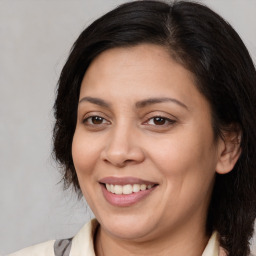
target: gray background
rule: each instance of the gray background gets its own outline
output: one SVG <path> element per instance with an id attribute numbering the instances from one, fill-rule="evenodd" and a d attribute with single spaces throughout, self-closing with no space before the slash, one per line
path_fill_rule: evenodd
<path id="1" fill-rule="evenodd" d="M 0 254 L 6 254 L 29 245 L 55 238 L 63 238 L 72 236 L 87 220 L 93 216 L 83 200 L 78 202 L 74 193 L 69 191 L 63 193 L 61 184 L 58 184 L 61 178 L 55 163 L 51 158 L 51 131 L 53 127 L 53 119 L 52 108 L 58 76 L 72 44 L 83 28 L 105 12 L 118 4 L 126 2 L 119 0 L 0 0 L 0 159 Z M 247 46 L 255 62 L 256 59 L 256 0 L 202 0 L 229 21 L 239 33 Z M 256 253 L 256 245 L 251 247 Z"/>

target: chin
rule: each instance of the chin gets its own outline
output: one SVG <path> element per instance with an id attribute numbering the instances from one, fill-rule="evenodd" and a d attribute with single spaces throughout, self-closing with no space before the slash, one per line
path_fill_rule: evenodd
<path id="1" fill-rule="evenodd" d="M 111 218 L 107 219 L 103 218 L 100 223 L 103 229 L 108 233 L 117 238 L 121 239 L 130 240 L 134 240 L 138 241 L 138 239 L 142 239 L 142 238 L 147 236 L 154 230 L 156 225 L 152 222 L 152 218 L 148 217 L 148 219 L 145 215 L 139 217 L 134 215 L 131 215 L 127 216 L 112 216 Z"/>

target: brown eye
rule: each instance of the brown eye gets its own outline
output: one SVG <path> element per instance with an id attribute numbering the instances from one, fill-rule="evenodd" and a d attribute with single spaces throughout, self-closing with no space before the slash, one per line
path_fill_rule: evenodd
<path id="1" fill-rule="evenodd" d="M 155 125 L 164 125 L 166 123 L 166 119 L 161 117 L 157 117 L 153 118 L 153 121 Z"/>
<path id="2" fill-rule="evenodd" d="M 102 124 L 104 119 L 103 118 L 98 116 L 93 116 L 95 117 L 91 117 L 91 121 L 92 123 L 97 125 L 98 124 Z"/>
<path id="3" fill-rule="evenodd" d="M 101 125 L 109 123 L 105 118 L 98 116 L 92 116 L 85 118 L 83 121 L 84 124 L 91 125 L 91 126 L 94 125 Z"/>
<path id="4" fill-rule="evenodd" d="M 168 118 L 159 116 L 155 116 L 155 117 L 150 118 L 147 122 L 148 125 L 155 126 L 164 126 L 164 127 L 172 125 L 177 121 L 173 120 L 172 120 Z"/>

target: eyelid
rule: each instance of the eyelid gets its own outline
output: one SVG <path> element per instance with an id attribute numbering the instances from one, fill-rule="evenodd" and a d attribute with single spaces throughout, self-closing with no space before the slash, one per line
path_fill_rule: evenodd
<path id="1" fill-rule="evenodd" d="M 153 119 L 156 118 L 160 118 L 165 119 L 163 120 L 170 122 L 168 123 L 172 124 L 176 122 L 176 120 L 171 119 L 164 116 L 159 115 L 155 115 L 157 116 L 154 116 L 150 118 L 148 118 L 146 122 L 148 122 Z M 163 125 L 154 125 L 157 126 L 165 126 Z"/>
<path id="2" fill-rule="evenodd" d="M 167 119 L 173 121 L 178 121 L 178 118 L 174 115 L 164 111 L 152 111 L 148 113 L 144 115 L 144 117 L 145 115 L 144 120 L 148 120 L 152 118 L 159 117 Z"/>
<path id="3" fill-rule="evenodd" d="M 110 123 L 104 118 L 99 116 L 93 115 L 95 116 L 90 116 L 83 119 L 83 123 L 84 123 L 90 119 L 95 117 L 99 117 L 99 118 L 103 119 L 103 123 L 102 124 L 98 124 L 99 125 L 101 125 L 105 123 Z M 97 126 L 97 124 L 92 124 L 90 125 L 96 125 Z"/>
<path id="4" fill-rule="evenodd" d="M 144 119 L 145 121 L 141 124 L 144 125 L 150 129 L 152 129 L 156 131 L 163 131 L 167 129 L 169 129 L 176 125 L 176 124 L 178 121 L 178 119 L 174 116 L 169 113 L 157 111 L 153 111 L 145 115 Z M 153 119 L 158 117 L 158 118 L 162 118 L 166 121 L 165 122 L 164 124 L 152 124 L 148 123 Z"/>
<path id="5" fill-rule="evenodd" d="M 106 121 L 106 122 L 96 125 L 98 124 L 87 124 L 93 126 L 97 126 L 104 125 L 108 123 L 108 124 L 112 123 L 107 119 L 109 119 L 105 114 L 97 112 L 89 112 L 85 114 L 82 119 L 82 123 L 85 124 L 88 119 L 95 117 L 99 117 Z"/>

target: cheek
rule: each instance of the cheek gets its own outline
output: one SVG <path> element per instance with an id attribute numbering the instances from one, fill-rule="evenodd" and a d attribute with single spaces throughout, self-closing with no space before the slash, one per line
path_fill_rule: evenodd
<path id="1" fill-rule="evenodd" d="M 199 133 L 194 132 L 192 133 L 183 133 L 179 135 L 178 133 L 165 139 L 154 142 L 154 146 L 149 154 L 156 167 L 161 173 L 163 177 L 163 181 L 170 193 L 174 193 L 179 197 L 188 196 L 192 192 L 198 194 L 202 194 L 203 191 L 207 192 L 214 178 L 216 163 L 216 157 L 215 148 L 212 143 L 213 142 L 211 134 L 207 134 L 203 132 Z"/>
<path id="2" fill-rule="evenodd" d="M 89 176 L 92 174 L 93 168 L 99 157 L 99 153 L 98 155 L 99 150 L 97 146 L 98 145 L 97 141 L 96 143 L 91 141 L 90 136 L 83 136 L 82 132 L 78 130 L 76 130 L 73 138 L 72 147 L 72 155 L 75 168 L 79 179 L 84 176 Z"/>
<path id="3" fill-rule="evenodd" d="M 83 195 L 93 211 L 95 212 L 96 208 L 94 206 L 94 202 L 98 202 L 97 196 L 100 193 L 95 193 L 95 184 L 97 183 L 97 179 L 96 175 L 94 171 L 98 161 L 99 157 L 99 143 L 97 143 L 97 139 L 92 137 L 87 134 L 85 135 L 82 129 L 77 129 L 74 135 L 72 145 L 72 155 L 75 168 L 78 179 Z"/>
<path id="4" fill-rule="evenodd" d="M 161 174 L 162 178 L 163 186 L 165 192 L 162 196 L 162 201 L 166 203 L 163 207 L 166 211 L 171 210 L 174 216 L 178 216 L 182 217 L 190 216 L 195 212 L 199 212 L 204 213 L 206 210 L 209 202 L 214 181 L 215 170 L 214 169 L 214 161 L 210 161 L 209 157 L 213 157 L 213 153 L 209 147 L 197 144 L 197 143 L 190 141 L 191 142 L 183 140 L 173 141 L 173 144 L 159 148 L 159 150 L 155 147 L 156 151 L 155 152 L 154 164 Z"/>
<path id="5" fill-rule="evenodd" d="M 151 149 L 150 155 L 159 166 L 168 174 L 170 172 L 167 170 L 173 170 L 174 173 L 180 174 L 185 173 L 190 169 L 199 169 L 205 167 L 210 164 L 211 158 L 215 158 L 213 148 L 209 144 L 201 138 L 192 137 L 188 136 L 187 137 L 183 134 L 180 138 L 177 134 L 171 138 L 156 141 Z"/>

